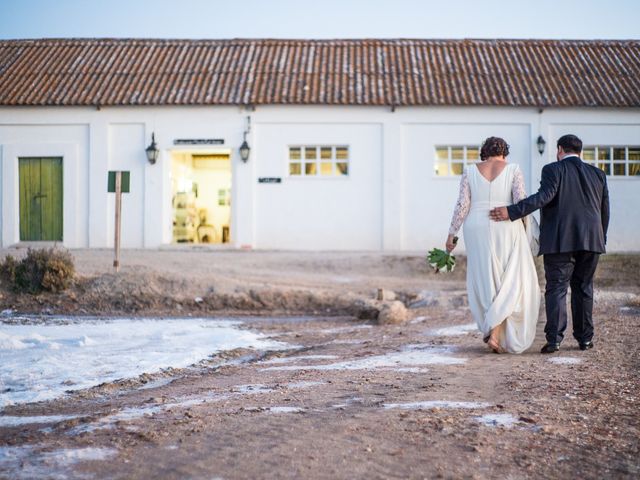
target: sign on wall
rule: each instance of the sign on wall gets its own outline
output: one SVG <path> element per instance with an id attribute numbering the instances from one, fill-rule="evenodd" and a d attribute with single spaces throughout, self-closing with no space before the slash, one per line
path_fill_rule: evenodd
<path id="1" fill-rule="evenodd" d="M 211 139 L 174 139 L 174 145 L 224 145 L 224 139 L 209 138 Z"/>
<path id="2" fill-rule="evenodd" d="M 130 171 L 121 171 L 121 193 L 130 193 Z M 108 171 L 108 193 L 116 193 L 116 171 Z"/>

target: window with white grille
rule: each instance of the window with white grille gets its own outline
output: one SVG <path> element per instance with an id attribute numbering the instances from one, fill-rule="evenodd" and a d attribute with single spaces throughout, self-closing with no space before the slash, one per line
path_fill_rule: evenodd
<path id="1" fill-rule="evenodd" d="M 294 177 L 341 177 L 348 176 L 349 172 L 349 146 L 334 146 L 306 145 L 304 146 L 289 146 L 289 176 Z"/>
<path id="2" fill-rule="evenodd" d="M 605 172 L 607 176 L 622 177 L 631 177 L 640 178 L 640 146 L 588 146 L 583 148 L 582 157 L 585 162 L 595 166 Z"/>
<path id="3" fill-rule="evenodd" d="M 480 147 L 476 145 L 472 146 L 452 146 L 435 146 L 435 153 L 434 172 L 436 176 L 454 176 L 462 174 L 465 166 L 477 163 L 480 159 Z"/>

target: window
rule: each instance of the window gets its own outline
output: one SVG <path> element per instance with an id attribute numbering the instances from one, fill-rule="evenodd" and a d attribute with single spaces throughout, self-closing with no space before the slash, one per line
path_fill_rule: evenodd
<path id="1" fill-rule="evenodd" d="M 640 177 L 640 146 L 589 146 L 583 148 L 582 158 L 585 162 L 595 166 L 605 172 L 607 176 L 624 177 Z"/>
<path id="2" fill-rule="evenodd" d="M 309 145 L 305 146 L 289 146 L 289 176 L 324 177 L 347 176 L 349 167 L 349 150 L 347 146 L 320 146 Z"/>
<path id="3" fill-rule="evenodd" d="M 436 176 L 450 176 L 461 175 L 465 166 L 479 162 L 480 146 L 437 146 L 435 150 L 435 160 L 434 167 Z"/>

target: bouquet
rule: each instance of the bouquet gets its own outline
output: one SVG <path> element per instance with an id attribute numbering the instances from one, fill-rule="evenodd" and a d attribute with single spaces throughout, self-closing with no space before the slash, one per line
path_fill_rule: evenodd
<path id="1" fill-rule="evenodd" d="M 455 256 L 451 255 L 450 252 L 446 252 L 438 248 L 434 248 L 428 252 L 427 259 L 428 263 L 435 269 L 435 273 L 439 273 L 441 270 L 446 268 L 446 271 L 449 272 L 453 271 L 455 264 Z M 456 244 L 457 243 L 458 237 L 453 237 L 453 243 Z"/>

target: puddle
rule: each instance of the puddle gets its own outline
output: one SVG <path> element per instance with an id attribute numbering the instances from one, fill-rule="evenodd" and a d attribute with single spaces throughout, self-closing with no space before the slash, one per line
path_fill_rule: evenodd
<path id="1" fill-rule="evenodd" d="M 422 402 L 399 403 L 383 404 L 385 409 L 393 409 L 397 408 L 402 409 L 415 409 L 419 410 L 436 409 L 474 409 L 487 408 L 491 406 L 491 403 L 477 402 L 453 401 L 420 401 Z"/>
<path id="2" fill-rule="evenodd" d="M 428 332 L 429 335 L 438 336 L 456 336 L 465 335 L 474 332 L 478 331 L 476 323 L 471 323 L 473 324 L 458 325 L 440 328 Z"/>
<path id="3" fill-rule="evenodd" d="M 84 478 L 76 476 L 73 467 L 79 463 L 93 461 L 104 461 L 112 458 L 118 454 L 117 450 L 108 448 L 95 448 L 91 447 L 76 449 L 60 449 L 52 451 L 38 451 L 36 447 L 29 445 L 18 447 L 0 447 L 0 471 L 9 478 L 16 479 L 27 479 L 42 478 L 53 479 Z"/>
<path id="4" fill-rule="evenodd" d="M 486 414 L 475 418 L 475 420 L 482 424 L 486 426 L 493 427 L 501 427 L 510 428 L 518 424 L 522 423 L 518 418 L 508 413 L 502 414 Z"/>
<path id="5" fill-rule="evenodd" d="M 13 427 L 31 424 L 42 424 L 57 423 L 82 417 L 84 415 L 53 415 L 51 416 L 0 416 L 0 427 Z"/>
<path id="6" fill-rule="evenodd" d="M 547 360 L 547 361 L 551 363 L 558 364 L 562 364 L 569 365 L 578 364 L 582 362 L 582 359 L 574 357 L 553 357 Z"/>
<path id="7" fill-rule="evenodd" d="M 403 351 L 367 357 L 355 360 L 327 364 L 303 366 L 299 365 L 269 367 L 261 370 L 277 371 L 316 370 L 355 370 L 385 368 L 404 367 L 440 364 L 445 365 L 458 365 L 466 363 L 466 359 L 451 356 L 452 349 L 447 347 L 437 347 L 421 345 L 411 345 L 406 347 Z"/>

